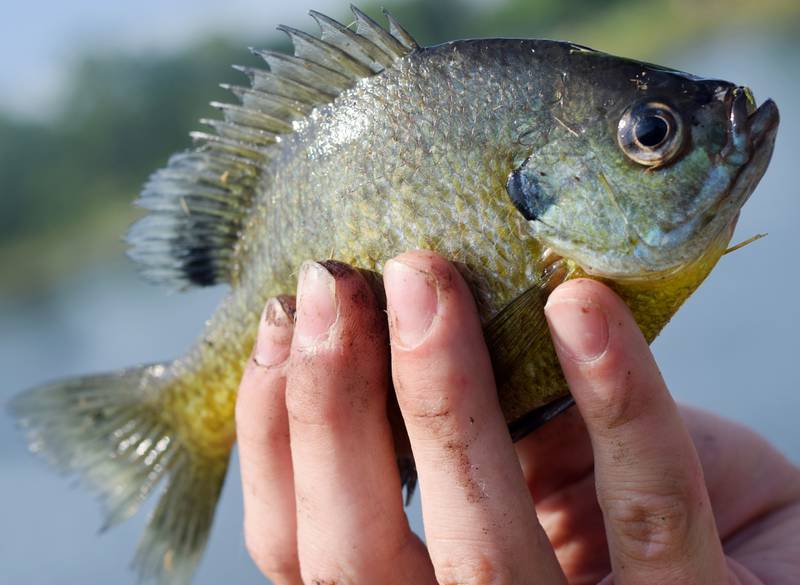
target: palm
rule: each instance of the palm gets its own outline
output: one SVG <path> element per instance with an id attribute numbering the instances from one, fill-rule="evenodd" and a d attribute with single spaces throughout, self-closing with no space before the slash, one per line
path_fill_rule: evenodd
<path id="1" fill-rule="evenodd" d="M 795 559 L 800 549 L 800 476 L 798 470 L 765 441 L 744 427 L 698 410 L 682 407 L 681 412 L 699 454 L 717 525 L 731 567 L 742 585 L 780 585 L 800 582 Z M 589 436 L 577 410 L 572 410 L 519 443 L 517 449 L 540 520 L 554 547 L 571 585 L 597 584 L 607 577 L 611 570 L 603 518 L 595 493 L 592 450 Z"/>

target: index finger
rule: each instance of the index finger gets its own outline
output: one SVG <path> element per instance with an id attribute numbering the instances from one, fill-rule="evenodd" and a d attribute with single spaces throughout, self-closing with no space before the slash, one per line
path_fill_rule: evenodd
<path id="1" fill-rule="evenodd" d="M 411 252 L 386 264 L 384 275 L 391 334 L 393 379 L 417 466 L 428 547 L 440 583 L 539 583 L 548 585 L 566 582 L 549 542 L 538 521 L 498 403 L 491 366 L 473 300 L 467 286 L 453 266 L 430 252 Z"/>
<path id="2" fill-rule="evenodd" d="M 615 583 L 621 585 L 636 583 L 725 583 L 727 570 L 699 460 L 690 436 L 666 387 L 647 344 L 627 306 L 605 286 L 595 281 L 583 279 L 564 283 L 552 293 L 545 310 L 562 368 L 589 431 L 593 445 L 598 500 L 603 511 Z"/>

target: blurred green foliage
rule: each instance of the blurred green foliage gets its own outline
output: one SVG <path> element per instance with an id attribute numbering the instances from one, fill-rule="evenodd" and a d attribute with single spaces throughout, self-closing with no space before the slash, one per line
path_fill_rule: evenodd
<path id="1" fill-rule="evenodd" d="M 242 76 L 228 67 L 230 63 L 256 64 L 241 41 L 211 39 L 173 54 L 129 55 L 114 53 L 87 56 L 74 67 L 58 113 L 46 121 L 25 121 L 0 114 L 0 272 L 0 294 L 25 293 L 77 268 L 83 261 L 122 251 L 118 236 L 136 213 L 129 204 L 150 172 L 163 165 L 170 153 L 191 146 L 187 135 L 199 117 L 213 115 L 208 101 L 232 99 L 217 86 L 221 82 L 243 83 Z M 422 44 L 433 44 L 467 36 L 499 36 L 560 37 L 644 59 L 721 28 L 755 23 L 798 22 L 798 0 L 766 0 L 758 3 L 732 0 L 511 0 L 495 6 L 460 0 L 412 1 L 389 5 L 389 9 Z M 258 45 L 289 49 L 281 38 L 273 37 Z M 361 6 L 380 21 L 380 10 L 374 5 Z M 344 2 L 342 13 L 333 15 L 349 23 Z M 264 23 L 267 31 L 276 23 Z"/>
<path id="2" fill-rule="evenodd" d="M 19 122 L 0 117 L 0 183 L 4 192 L 0 204 L 0 244 L 29 232 L 51 229 L 80 218 L 89 207 L 102 204 L 112 198 L 131 198 L 148 173 L 163 163 L 171 151 L 187 147 L 187 132 L 197 118 L 210 113 L 209 99 L 223 99 L 225 94 L 216 84 L 223 81 L 238 81 L 238 75 L 227 66 L 242 54 L 227 43 L 216 39 L 176 55 L 143 59 L 121 54 L 87 58 L 74 69 L 63 104 L 54 118 L 43 123 Z"/>

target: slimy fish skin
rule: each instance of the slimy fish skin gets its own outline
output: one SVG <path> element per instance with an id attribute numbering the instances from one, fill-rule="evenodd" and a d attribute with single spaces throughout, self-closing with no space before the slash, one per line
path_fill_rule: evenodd
<path id="1" fill-rule="evenodd" d="M 242 68 L 250 83 L 230 89 L 239 102 L 217 105 L 221 118 L 203 121 L 209 130 L 195 133 L 196 147 L 173 156 L 146 184 L 138 203 L 150 212 L 129 230 L 130 253 L 150 280 L 178 289 L 227 283 L 230 291 L 191 350 L 177 360 L 58 382 L 26 391 L 11 406 L 29 433 L 32 446 L 65 472 L 78 474 L 103 496 L 109 527 L 131 516 L 157 485 L 165 487 L 133 562 L 141 575 L 163 584 L 188 584 L 204 549 L 235 438 L 234 405 L 239 380 L 249 355 L 265 300 L 295 290 L 297 269 L 305 259 L 334 259 L 379 275 L 387 259 L 412 248 L 432 249 L 453 261 L 473 289 L 491 353 L 501 404 L 513 436 L 520 436 L 566 407 L 570 399 L 541 312 L 549 292 L 562 280 L 583 275 L 605 281 L 628 303 L 647 339 L 652 341 L 687 297 L 702 283 L 727 247 L 739 212 L 768 166 L 778 126 L 778 108 L 769 99 L 758 108 L 750 90 L 724 81 L 703 79 L 666 68 L 609 55 L 567 42 L 517 39 L 462 40 L 423 49 L 390 15 L 386 29 L 355 8 L 355 29 L 313 12 L 321 37 L 281 26 L 294 43 L 295 55 L 259 50 L 265 68 Z M 415 481 L 410 454 L 398 447 L 398 463 L 408 491 Z"/>

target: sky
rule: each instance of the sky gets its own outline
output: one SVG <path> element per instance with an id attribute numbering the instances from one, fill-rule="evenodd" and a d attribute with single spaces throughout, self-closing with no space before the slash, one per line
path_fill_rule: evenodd
<path id="1" fill-rule="evenodd" d="M 112 45 L 116 50 L 133 51 L 165 51 L 183 46 L 195 39 L 214 35 L 228 35 L 243 38 L 262 38 L 279 23 L 308 26 L 310 20 L 306 15 L 310 7 L 322 12 L 339 13 L 349 4 L 341 0 L 314 0 L 310 3 L 277 2 L 273 0 L 141 0 L 134 1 L 72 0 L 64 2 L 25 2 L 18 0 L 2 0 L 3 17 L 0 24 L 0 109 L 23 115 L 42 117 L 52 110 L 69 69 L 66 65 L 75 56 L 89 50 L 103 51 Z"/>

